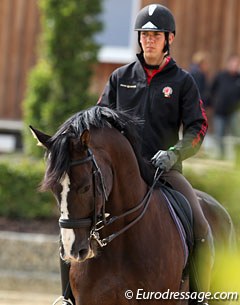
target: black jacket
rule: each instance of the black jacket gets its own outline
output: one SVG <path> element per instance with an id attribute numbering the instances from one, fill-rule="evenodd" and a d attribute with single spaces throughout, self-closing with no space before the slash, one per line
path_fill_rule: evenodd
<path id="1" fill-rule="evenodd" d="M 196 84 L 189 73 L 179 68 L 172 58 L 170 62 L 165 66 L 163 70 L 154 76 L 148 86 L 146 74 L 141 62 L 139 60 L 119 68 L 112 73 L 109 80 L 99 101 L 99 105 L 110 107 L 119 110 L 128 110 L 131 114 L 139 117 L 144 120 L 141 132 L 142 142 L 142 155 L 150 160 L 159 149 L 166 150 L 172 147 L 177 150 L 180 156 L 180 161 L 175 168 L 181 171 L 181 161 L 195 154 L 198 150 L 202 142 L 207 130 L 207 120 Z M 182 123 L 183 129 L 183 138 L 179 140 L 179 131 Z"/>
<path id="2" fill-rule="evenodd" d="M 217 74 L 213 81 L 211 89 L 211 95 L 213 107 L 217 115 L 226 116 L 230 115 L 236 111 L 240 106 L 240 73 L 236 73 L 235 75 L 232 75 L 226 71 L 222 71 Z"/>

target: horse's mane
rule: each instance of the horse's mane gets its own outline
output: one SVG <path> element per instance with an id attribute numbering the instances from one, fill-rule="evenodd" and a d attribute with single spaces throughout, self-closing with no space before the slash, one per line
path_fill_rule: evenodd
<path id="1" fill-rule="evenodd" d="M 47 152 L 48 156 L 48 165 L 44 180 L 43 180 L 41 188 L 45 190 L 51 188 L 55 183 L 60 181 L 64 174 L 68 171 L 70 163 L 69 148 L 69 139 L 79 138 L 82 133 L 85 129 L 90 129 L 90 127 L 102 128 L 106 126 L 117 129 L 124 134 L 130 143 L 135 153 L 139 166 L 142 177 L 148 185 L 151 185 L 154 173 L 153 168 L 141 155 L 141 143 L 137 129 L 137 128 L 142 122 L 137 118 L 132 117 L 126 112 L 120 111 L 116 111 L 106 107 L 96 106 L 86 109 L 75 114 L 62 124 L 56 134 L 49 139 L 48 143 L 50 147 L 49 151 Z"/>

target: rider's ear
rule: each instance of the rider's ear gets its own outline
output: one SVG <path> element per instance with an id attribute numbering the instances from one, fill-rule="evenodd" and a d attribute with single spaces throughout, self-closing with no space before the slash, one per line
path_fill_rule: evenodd
<path id="1" fill-rule="evenodd" d="M 43 133 L 40 131 L 36 129 L 31 126 L 29 126 L 30 129 L 32 133 L 34 138 L 37 139 L 38 143 L 37 144 L 38 146 L 42 146 L 48 149 L 50 148 L 49 138 L 50 140 L 51 136 L 48 135 Z"/>
<path id="2" fill-rule="evenodd" d="M 89 145 L 90 141 L 90 133 L 88 129 L 85 129 L 82 133 L 80 137 L 80 141 L 82 146 L 87 149 Z"/>
<path id="3" fill-rule="evenodd" d="M 169 33 L 169 45 L 171 45 L 175 37 L 175 35 L 173 33 Z"/>

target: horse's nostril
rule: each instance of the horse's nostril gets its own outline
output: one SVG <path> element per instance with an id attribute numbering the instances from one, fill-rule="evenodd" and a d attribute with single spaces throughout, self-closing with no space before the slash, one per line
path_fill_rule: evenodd
<path id="1" fill-rule="evenodd" d="M 88 254 L 88 249 L 86 248 L 82 249 L 79 251 L 79 258 L 81 259 L 85 259 Z"/>

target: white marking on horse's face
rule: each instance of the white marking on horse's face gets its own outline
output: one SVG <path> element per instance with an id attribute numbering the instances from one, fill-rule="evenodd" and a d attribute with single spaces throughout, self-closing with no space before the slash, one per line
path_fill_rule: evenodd
<path id="1" fill-rule="evenodd" d="M 62 178 L 61 182 L 62 188 L 61 197 L 60 208 L 61 214 L 60 219 L 69 219 L 68 203 L 67 200 L 68 195 L 70 188 L 69 189 L 70 181 L 69 177 L 67 174 Z M 73 229 L 67 229 L 61 228 L 61 238 L 64 250 L 64 259 L 69 259 L 71 256 L 71 251 L 73 244 L 75 240 L 75 235 Z"/>

